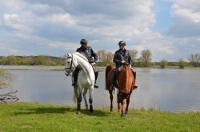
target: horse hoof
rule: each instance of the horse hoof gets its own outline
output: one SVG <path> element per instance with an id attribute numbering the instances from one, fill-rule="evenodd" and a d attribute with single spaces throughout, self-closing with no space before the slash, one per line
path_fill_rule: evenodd
<path id="1" fill-rule="evenodd" d="M 125 114 L 121 114 L 121 117 L 125 117 L 127 115 Z"/>
<path id="2" fill-rule="evenodd" d="M 87 106 L 85 110 L 88 111 L 89 110 Z"/>
<path id="3" fill-rule="evenodd" d="M 76 114 L 79 115 L 80 115 L 80 111 L 76 111 Z"/>
<path id="4" fill-rule="evenodd" d="M 90 116 L 93 116 L 94 114 L 94 112 L 90 112 Z"/>

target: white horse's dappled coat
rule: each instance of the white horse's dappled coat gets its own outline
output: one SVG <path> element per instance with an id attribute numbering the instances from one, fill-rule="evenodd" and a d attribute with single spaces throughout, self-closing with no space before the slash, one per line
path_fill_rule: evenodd
<path id="1" fill-rule="evenodd" d="M 80 70 L 78 77 L 77 83 L 74 87 L 74 92 L 77 98 L 77 114 L 81 113 L 80 112 L 80 107 L 82 99 L 82 93 L 85 101 L 86 109 L 88 109 L 88 106 L 86 98 L 86 94 L 89 89 L 89 94 L 90 112 L 92 115 L 93 111 L 93 105 L 92 107 L 93 98 L 92 96 L 94 88 L 95 78 L 94 72 L 92 67 L 90 63 L 89 63 L 87 58 L 83 55 L 77 52 L 70 54 L 67 53 L 66 56 L 66 63 L 65 74 L 68 76 L 77 66 Z"/>

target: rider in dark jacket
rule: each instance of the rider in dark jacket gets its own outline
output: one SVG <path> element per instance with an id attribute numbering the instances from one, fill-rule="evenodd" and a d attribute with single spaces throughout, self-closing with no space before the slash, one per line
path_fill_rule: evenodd
<path id="1" fill-rule="evenodd" d="M 112 80 L 112 84 L 110 88 L 112 90 L 114 90 L 114 84 L 116 80 L 117 76 L 119 73 L 119 67 L 123 65 L 123 64 L 127 65 L 131 67 L 132 61 L 131 57 L 130 56 L 129 50 L 127 50 L 124 48 L 126 44 L 126 42 L 125 41 L 121 41 L 117 44 L 119 45 L 119 50 L 116 51 L 114 55 L 113 61 L 116 65 L 116 70 L 115 68 L 114 74 Z M 136 74 L 134 71 L 133 73 L 136 78 Z M 137 86 L 134 87 L 137 88 Z"/>
<path id="2" fill-rule="evenodd" d="M 76 50 L 76 52 L 78 52 L 86 56 L 89 62 L 92 66 L 95 74 L 95 83 L 94 87 L 97 88 L 99 87 L 96 85 L 96 81 L 98 76 L 98 72 L 95 68 L 94 66 L 96 61 L 98 60 L 98 56 L 93 50 L 90 46 L 87 46 L 88 43 L 86 39 L 83 39 L 80 41 L 81 47 Z M 73 73 L 72 76 L 74 81 L 73 82 L 72 86 L 75 86 L 77 82 L 79 70 L 81 69 L 77 68 L 76 68 Z"/>
<path id="3" fill-rule="evenodd" d="M 89 62 L 89 63 L 93 63 L 97 61 L 98 60 L 98 56 L 97 55 L 90 46 L 85 47 L 87 48 L 81 46 L 81 47 L 76 50 L 76 52 L 78 52 L 84 54 L 87 58 Z"/>
<path id="4" fill-rule="evenodd" d="M 120 49 L 115 52 L 113 60 L 116 65 L 116 68 L 119 68 L 122 64 L 131 65 L 132 63 L 131 56 L 130 58 L 129 50 L 126 50 L 125 47 L 122 51 L 122 49 Z M 123 45 L 122 43 L 120 46 Z"/>

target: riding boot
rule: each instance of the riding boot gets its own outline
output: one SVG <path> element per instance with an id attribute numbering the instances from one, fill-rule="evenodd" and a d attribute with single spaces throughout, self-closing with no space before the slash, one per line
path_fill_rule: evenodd
<path id="1" fill-rule="evenodd" d="M 94 88 L 98 88 L 100 86 L 96 85 L 96 81 L 98 77 L 98 72 L 95 72 L 95 81 Z"/>
<path id="2" fill-rule="evenodd" d="M 112 78 L 112 83 L 110 87 L 110 90 L 115 90 L 115 86 L 114 85 L 116 81 L 118 73 L 119 73 L 118 69 L 117 68 L 114 72 L 114 74 Z"/>
<path id="3" fill-rule="evenodd" d="M 72 76 L 73 78 L 73 79 L 72 83 L 73 81 L 72 86 L 75 86 L 77 82 L 78 78 L 78 73 L 80 69 L 76 68 L 73 72 Z"/>
<path id="4" fill-rule="evenodd" d="M 134 76 L 135 81 L 136 79 L 136 72 L 134 71 L 132 71 Z M 138 88 L 136 87 L 138 86 L 134 86 L 134 89 Z"/>

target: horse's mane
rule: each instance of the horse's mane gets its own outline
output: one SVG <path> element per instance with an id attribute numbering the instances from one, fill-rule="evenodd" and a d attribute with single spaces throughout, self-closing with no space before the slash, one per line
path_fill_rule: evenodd
<path id="1" fill-rule="evenodd" d="M 87 57 L 82 54 L 78 52 L 75 52 L 74 54 L 80 57 L 86 61 L 88 62 L 88 61 Z"/>

